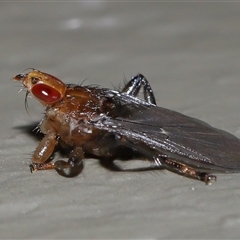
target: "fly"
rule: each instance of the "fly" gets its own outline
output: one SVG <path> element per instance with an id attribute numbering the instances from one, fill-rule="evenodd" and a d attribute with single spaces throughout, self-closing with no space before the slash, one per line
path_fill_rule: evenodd
<path id="1" fill-rule="evenodd" d="M 84 158 L 86 154 L 91 154 L 99 158 L 109 159 L 118 157 L 119 152 L 127 152 L 138 153 L 141 157 L 154 163 L 157 167 L 168 170 L 186 177 L 199 180 L 209 184 L 217 178 L 211 173 L 232 173 L 240 171 L 240 140 L 231 134 L 213 127 L 204 122 L 177 112 L 157 106 L 152 88 L 146 78 L 141 73 L 135 76 L 119 91 L 91 86 L 83 86 L 71 84 L 66 84 L 54 76 L 34 69 L 29 72 L 16 75 L 13 80 L 20 81 L 27 90 L 27 94 L 31 93 L 45 108 L 45 115 L 39 125 L 39 129 L 45 135 L 37 147 L 32 157 L 30 167 L 31 172 L 54 169 L 61 175 L 67 177 L 74 177 L 82 172 L 84 165 Z M 53 153 L 57 145 L 70 149 L 68 161 L 60 160 L 50 162 Z M 143 89 L 143 99 L 139 99 L 141 89 Z"/>

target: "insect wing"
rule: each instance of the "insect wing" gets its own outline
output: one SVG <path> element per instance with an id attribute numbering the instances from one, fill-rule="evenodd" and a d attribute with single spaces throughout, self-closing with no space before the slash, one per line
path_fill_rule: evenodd
<path id="1" fill-rule="evenodd" d="M 144 101 L 122 94 L 117 100 L 121 103 L 118 110 L 118 116 L 113 118 L 108 118 L 103 121 L 100 128 L 123 135 L 129 141 L 135 144 L 135 148 L 141 152 L 142 142 L 160 156 L 166 156 L 188 165 L 191 166 L 211 171 L 236 172 L 240 171 L 240 140 L 233 135 L 224 131 L 215 128 L 204 122 L 194 118 L 189 117 L 177 112 L 145 103 Z"/>

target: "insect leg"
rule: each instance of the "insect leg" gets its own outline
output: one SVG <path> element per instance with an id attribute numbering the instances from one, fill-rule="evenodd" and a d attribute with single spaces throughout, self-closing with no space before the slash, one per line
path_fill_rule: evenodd
<path id="1" fill-rule="evenodd" d="M 139 75 L 134 76 L 124 87 L 121 91 L 131 96 L 137 97 L 142 86 L 143 88 L 144 100 L 149 103 L 156 105 L 156 102 L 154 94 L 152 89 L 149 83 L 145 77 L 141 74 L 137 74 Z"/>
<path id="2" fill-rule="evenodd" d="M 184 164 L 178 162 L 174 160 L 166 158 L 165 160 L 164 158 L 164 163 L 167 165 L 163 166 L 168 170 L 190 178 L 202 181 L 209 185 L 214 181 L 217 179 L 215 175 L 211 175 L 205 172 L 203 172 L 196 170 L 195 169 Z"/>
<path id="3" fill-rule="evenodd" d="M 46 170 L 53 169 L 55 168 L 53 164 L 51 163 L 45 163 L 51 156 L 54 150 L 57 143 L 57 135 L 54 133 L 49 133 L 42 139 L 34 153 L 32 157 L 32 164 L 29 165 L 31 173 L 32 172 L 34 172 L 38 170 Z"/>
<path id="4" fill-rule="evenodd" d="M 59 174 L 65 177 L 74 177 L 80 174 L 83 169 L 84 165 L 83 163 L 84 153 L 82 149 L 83 148 L 77 147 L 71 151 L 69 157 L 68 162 L 61 160 L 59 160 L 54 163 L 55 169 Z"/>

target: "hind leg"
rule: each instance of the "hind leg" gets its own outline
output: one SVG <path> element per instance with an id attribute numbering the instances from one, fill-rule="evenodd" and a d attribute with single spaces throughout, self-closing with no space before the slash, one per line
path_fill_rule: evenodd
<path id="1" fill-rule="evenodd" d="M 212 182 L 217 180 L 217 177 L 214 175 L 209 174 L 205 172 L 202 172 L 186 165 L 178 162 L 174 160 L 165 158 L 163 161 L 164 163 L 164 167 L 168 170 L 186 177 L 202 181 L 206 183 L 206 185 L 211 185 Z"/>
<path id="2" fill-rule="evenodd" d="M 145 77 L 141 74 L 137 74 L 139 75 L 134 76 L 125 86 L 121 91 L 131 96 L 137 97 L 139 94 L 140 89 L 143 87 L 143 90 L 144 100 L 149 103 L 152 104 L 156 105 L 156 102 L 154 94 L 152 89 L 149 83 Z"/>

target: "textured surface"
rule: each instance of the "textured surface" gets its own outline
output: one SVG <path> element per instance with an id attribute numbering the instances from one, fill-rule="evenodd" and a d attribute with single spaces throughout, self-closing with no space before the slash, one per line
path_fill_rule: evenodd
<path id="1" fill-rule="evenodd" d="M 13 3 L 0 3 L 0 18 L 1 46 L 0 65 L 1 69 L 0 110 L 1 133 L 0 148 L 0 238 L 65 238 L 175 238 L 239 238 L 240 234 L 240 193 L 239 188 L 240 174 L 218 175 L 218 181 L 211 186 L 164 171 L 160 172 L 118 173 L 107 170 L 100 166 L 97 160 L 87 160 L 83 174 L 73 179 L 65 179 L 50 171 L 30 174 L 28 167 L 30 157 L 37 144 L 38 140 L 31 131 L 42 116 L 43 108 L 33 99 L 29 99 L 30 118 L 24 108 L 24 92 L 17 94 L 20 84 L 12 82 L 11 78 L 25 69 L 31 67 L 50 73 L 69 83 L 78 83 L 87 78 L 86 84 L 94 83 L 106 87 L 117 86 L 122 83 L 125 75 L 127 79 L 139 72 L 145 75 L 152 85 L 159 105 L 199 118 L 240 137 L 240 80 L 240 52 L 239 3 L 145 3 L 123 2 L 35 3 L 31 2 Z M 133 163 L 124 162 L 123 167 L 132 167 Z"/>

